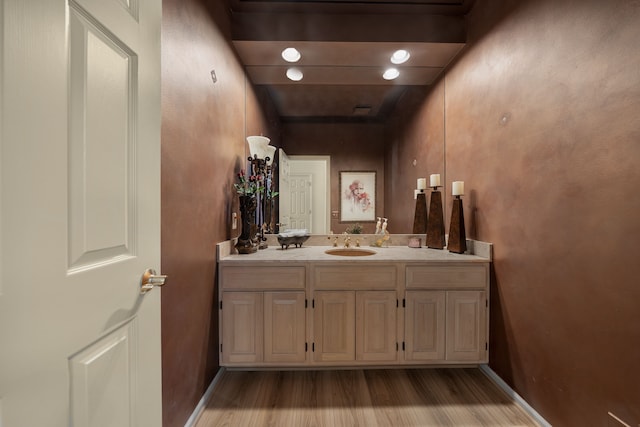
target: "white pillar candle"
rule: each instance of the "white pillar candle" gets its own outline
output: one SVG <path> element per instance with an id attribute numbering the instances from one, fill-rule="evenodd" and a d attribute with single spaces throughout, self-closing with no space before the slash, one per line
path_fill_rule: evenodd
<path id="1" fill-rule="evenodd" d="M 426 189 L 426 178 L 418 178 L 417 181 L 417 188 L 418 190 L 422 190 Z"/>
<path id="2" fill-rule="evenodd" d="M 430 187 L 437 187 L 441 185 L 440 176 L 440 174 L 431 174 L 430 177 Z"/>
<path id="3" fill-rule="evenodd" d="M 464 195 L 464 182 L 462 181 L 454 181 L 452 184 L 452 195 L 455 196 L 459 196 Z"/>

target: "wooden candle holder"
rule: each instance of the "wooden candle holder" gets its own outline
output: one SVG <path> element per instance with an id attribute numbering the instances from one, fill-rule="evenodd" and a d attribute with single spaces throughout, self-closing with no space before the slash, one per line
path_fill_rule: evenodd
<path id="1" fill-rule="evenodd" d="M 466 236 L 464 220 L 463 205 L 460 196 L 454 196 L 451 219 L 449 231 L 449 238 L 447 247 L 450 252 L 459 253 L 463 253 L 467 250 L 466 241 Z"/>
<path id="2" fill-rule="evenodd" d="M 426 245 L 430 248 L 439 249 L 443 249 L 445 245 L 445 238 L 444 227 L 443 210 L 441 193 L 437 191 L 437 187 L 434 187 L 434 191 L 432 191 L 431 196 L 427 225 Z"/>
<path id="3" fill-rule="evenodd" d="M 426 195 L 423 190 L 419 190 L 421 191 L 417 194 L 416 201 L 413 228 L 413 234 L 426 234 L 427 226 L 427 216 Z"/>

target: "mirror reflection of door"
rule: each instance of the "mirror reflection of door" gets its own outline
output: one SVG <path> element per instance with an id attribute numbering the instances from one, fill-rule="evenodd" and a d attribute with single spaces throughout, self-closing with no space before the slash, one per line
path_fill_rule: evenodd
<path id="1" fill-rule="evenodd" d="M 290 208 L 289 223 L 291 229 L 303 229 L 312 230 L 312 175 L 308 174 L 290 174 L 289 179 Z"/>
<path id="2" fill-rule="evenodd" d="M 279 157 L 279 216 L 280 230 L 299 228 L 307 228 L 311 234 L 327 234 L 330 228 L 330 156 L 310 155 L 293 155 L 289 156 L 280 148 Z M 299 226 L 292 223 L 291 214 L 293 207 L 291 181 L 294 175 L 311 175 L 309 190 L 306 193 L 308 205 L 311 212 L 309 217 L 304 219 L 307 225 Z M 299 187 L 293 197 L 298 197 Z M 301 213 L 300 209 L 296 208 L 296 214 Z M 300 220 L 296 218 L 296 224 L 300 224 Z"/>
<path id="3" fill-rule="evenodd" d="M 278 169 L 279 173 L 278 190 L 279 194 L 278 198 L 279 202 L 279 221 L 278 219 L 279 226 L 275 229 L 281 231 L 290 228 L 290 201 L 289 178 L 290 172 L 289 159 L 284 150 L 280 149 L 278 158 L 279 160 Z"/>

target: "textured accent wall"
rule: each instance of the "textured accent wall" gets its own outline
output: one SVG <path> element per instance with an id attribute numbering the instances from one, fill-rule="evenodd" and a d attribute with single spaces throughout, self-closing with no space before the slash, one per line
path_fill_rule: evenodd
<path id="1" fill-rule="evenodd" d="M 162 272 L 170 277 L 162 292 L 163 425 L 163 427 L 183 426 L 218 370 L 218 322 L 215 251 L 215 244 L 238 235 L 239 230 L 231 230 L 231 211 L 237 211 L 237 198 L 232 187 L 235 175 L 245 164 L 246 134 L 269 135 L 277 146 L 279 136 L 278 121 L 271 108 L 262 109 L 259 104 L 269 105 L 263 94 L 252 89 L 230 45 L 228 9 L 223 2 L 208 2 L 197 0 L 163 0 L 162 55 L 162 235 L 161 252 Z M 213 83 L 210 70 L 215 70 L 217 82 Z"/>
<path id="2" fill-rule="evenodd" d="M 640 424 L 640 290 L 638 272 L 640 225 L 640 98 L 640 2 L 634 1 L 564 0 L 478 1 L 469 17 L 469 39 L 465 51 L 425 100 L 418 120 L 405 129 L 396 128 L 391 157 L 394 167 L 386 173 L 405 186 L 406 175 L 398 171 L 418 154 L 420 162 L 431 164 L 438 155 L 439 142 L 428 143 L 432 118 L 438 115 L 444 100 L 446 194 L 454 180 L 465 180 L 464 204 L 468 236 L 495 243 L 491 304 L 490 366 L 554 426 L 606 426 L 608 410 L 630 425 Z M 391 204 L 400 206 L 405 200 L 391 190 Z M 452 203 L 447 195 L 447 223 Z"/>
<path id="3" fill-rule="evenodd" d="M 376 216 L 386 216 L 384 199 L 385 172 L 384 168 L 385 126 L 380 124 L 334 123 L 287 123 L 282 125 L 282 146 L 287 155 L 331 155 L 330 163 L 331 201 L 331 212 L 339 211 L 340 202 L 339 179 L 339 171 L 375 171 L 377 184 L 376 195 Z M 344 232 L 353 223 L 341 223 L 338 218 L 331 218 L 331 230 L 336 234 Z M 375 223 L 361 222 L 365 233 L 373 233 L 375 229 Z M 396 232 L 391 224 L 389 228 L 392 232 Z"/>

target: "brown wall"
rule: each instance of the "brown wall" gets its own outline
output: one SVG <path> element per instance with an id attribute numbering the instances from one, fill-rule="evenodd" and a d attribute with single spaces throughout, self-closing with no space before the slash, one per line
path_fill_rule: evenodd
<path id="1" fill-rule="evenodd" d="M 273 117 L 273 109 L 267 109 L 266 116 L 258 105 L 262 95 L 254 92 L 229 45 L 229 20 L 224 2 L 202 2 L 198 0 L 163 0 L 162 55 L 162 228 L 161 253 L 162 271 L 170 277 L 162 292 L 163 426 L 168 427 L 183 426 L 218 370 L 218 325 L 215 253 L 215 244 L 236 236 L 239 230 L 230 230 L 231 211 L 237 210 L 237 199 L 232 187 L 235 174 L 245 166 L 246 135 L 256 133 L 278 138 L 277 119 Z M 210 73 L 214 68 L 218 81 L 213 83 Z M 201 3 L 209 3 L 209 9 Z"/>
<path id="2" fill-rule="evenodd" d="M 478 1 L 469 17 L 469 43 L 462 55 L 425 101 L 422 121 L 411 124 L 411 129 L 395 129 L 397 135 L 430 134 L 424 126 L 441 112 L 440 102 L 444 100 L 446 192 L 454 179 L 465 181 L 464 205 L 468 236 L 494 243 L 494 272 L 492 280 L 490 366 L 554 426 L 606 426 L 609 410 L 631 425 L 640 424 L 640 289 L 636 267 L 640 253 L 636 242 L 640 235 L 640 197 L 636 194 L 640 178 L 640 4 L 636 1 L 565 0 Z M 397 138 L 393 148 L 395 165 L 406 165 L 418 151 L 421 162 L 430 163 L 430 145 L 420 151 L 413 138 Z M 407 186 L 398 167 L 386 173 Z M 391 192 L 393 206 L 406 202 Z M 450 213 L 450 196 L 445 198 Z"/>
<path id="3" fill-rule="evenodd" d="M 340 195 L 339 190 L 339 171 L 375 171 L 377 184 L 376 193 L 376 216 L 385 216 L 384 209 L 384 185 L 385 181 L 384 164 L 384 126 L 380 124 L 328 123 L 289 123 L 282 126 L 282 146 L 287 155 L 329 155 L 331 167 L 330 177 L 331 187 L 331 212 L 339 212 Z M 335 233 L 343 233 L 353 223 L 341 223 L 338 218 L 331 217 L 331 230 Z M 360 222 L 364 233 L 373 233 L 375 229 L 375 222 L 371 223 Z M 394 233 L 392 224 L 389 228 Z"/>

